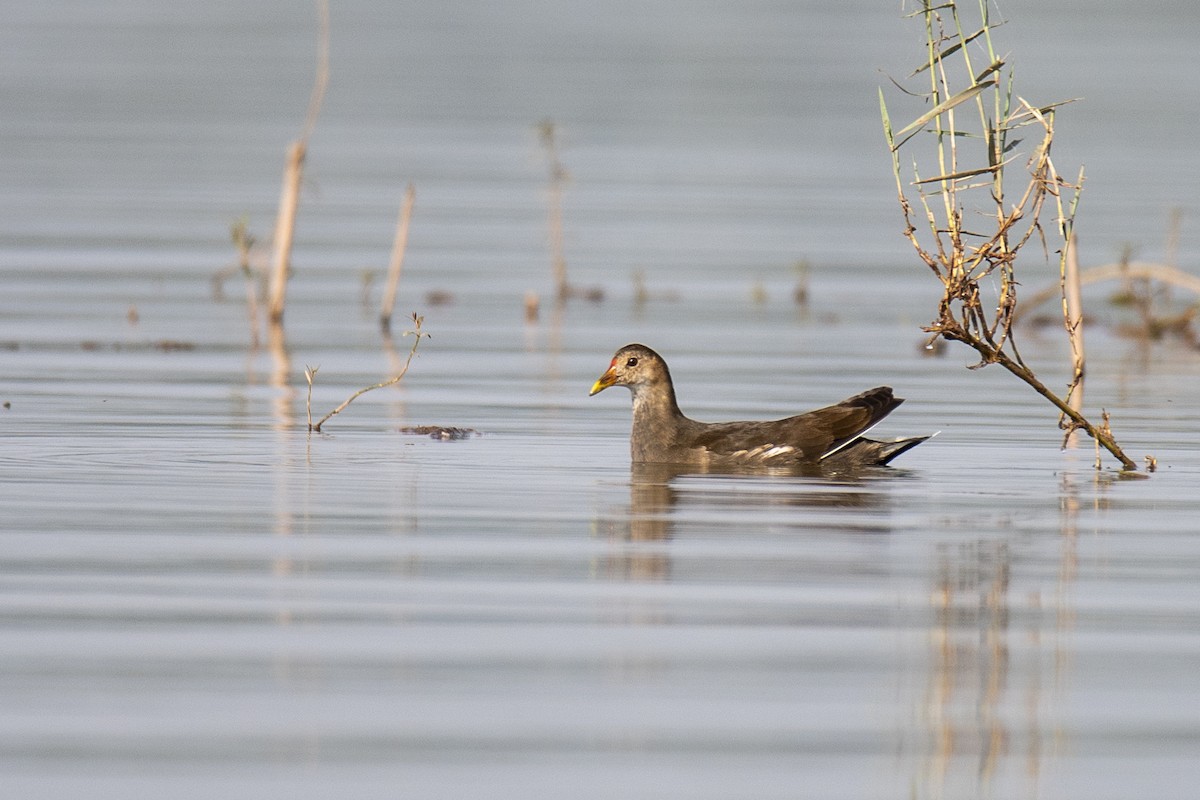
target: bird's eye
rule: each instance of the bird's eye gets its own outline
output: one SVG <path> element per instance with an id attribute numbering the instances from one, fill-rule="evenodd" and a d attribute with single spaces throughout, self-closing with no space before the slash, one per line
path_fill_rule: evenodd
<path id="1" fill-rule="evenodd" d="M 638 362 L 638 357 L 631 357 L 626 361 L 626 366 L 631 368 L 637 366 Z"/>

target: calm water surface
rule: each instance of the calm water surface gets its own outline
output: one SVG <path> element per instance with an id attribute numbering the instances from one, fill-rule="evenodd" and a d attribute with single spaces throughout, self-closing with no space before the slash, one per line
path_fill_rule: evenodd
<path id="1" fill-rule="evenodd" d="M 507 14 L 416 4 L 338 4 L 330 101 L 314 136 L 284 340 L 252 342 L 238 278 L 214 298 L 211 276 L 232 259 L 225 230 L 242 213 L 266 235 L 284 151 L 307 97 L 312 19 L 291 6 L 241 3 L 183 9 L 133 2 L 23 7 L 0 33 L 5 74 L 0 212 L 0 609 L 0 782 L 11 797 L 754 797 L 1191 797 L 1200 774 L 1200 569 L 1197 351 L 1179 342 L 1136 343 L 1099 324 L 1089 330 L 1088 408 L 1107 409 L 1129 454 L 1160 460 L 1148 481 L 1095 471 L 1086 444 L 1062 450 L 1050 408 L 1001 373 L 968 370 L 964 351 L 927 358 L 920 344 L 937 293 L 903 249 L 874 113 L 878 69 L 901 72 L 912 31 L 869 4 L 695 10 L 674 4 L 524 4 Z M 1186 225 L 1197 172 L 1185 86 L 1156 97 L 1156 76 L 1186 74 L 1181 36 L 1193 5 L 1156 3 L 1133 25 L 1116 9 L 1060 20 L 1075 7 L 1007 3 L 1009 42 L 1049 94 L 1087 96 L 1075 134 L 1097 188 L 1084 206 L 1098 263 L 1131 240 L 1160 255 L 1166 208 L 1184 207 L 1179 264 L 1194 269 L 1195 235 Z M 586 397 L 615 347 L 643 340 L 669 357 L 684 409 L 703 420 L 785 416 L 885 382 L 909 400 L 879 428 L 883 437 L 942 432 L 885 471 L 825 477 L 662 474 L 628 466 L 628 397 L 621 389 Z M 418 206 L 399 307 L 422 311 L 430 334 L 401 385 L 363 396 L 319 434 L 305 433 L 303 367 L 320 366 L 312 403 L 318 415 L 399 368 L 412 339 L 379 336 L 378 283 L 404 181 L 418 182 Z M 579 284 L 604 286 L 608 297 L 521 319 L 525 291 L 549 293 L 540 159 L 531 125 L 549 115 L 565 126 L 567 257 Z M 1053 331 L 1026 330 L 1022 350 L 1052 385 L 1065 382 L 1067 353 Z M 401 433 L 409 425 L 454 425 L 479 432 L 456 442 Z M 1161 125 L 1154 153 L 1127 149 L 1149 112 Z M 798 259 L 811 261 L 809 305 L 791 302 Z M 1117 34 L 1136 53 L 1113 75 L 1105 49 Z M 653 297 L 636 303 L 631 273 L 639 268 Z M 1042 51 L 1046 25 L 1070 59 Z M 454 295 L 449 305 L 425 302 L 434 288 Z"/>

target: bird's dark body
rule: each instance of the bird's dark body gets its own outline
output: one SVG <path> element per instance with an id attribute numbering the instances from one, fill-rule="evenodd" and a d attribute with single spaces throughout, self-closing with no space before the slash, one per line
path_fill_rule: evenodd
<path id="1" fill-rule="evenodd" d="M 666 463 L 698 466 L 849 467 L 885 464 L 929 437 L 919 437 L 883 442 L 861 436 L 904 401 L 894 396 L 890 387 L 874 388 L 827 407 L 779 420 L 707 423 L 688 418 L 679 410 L 667 364 L 656 352 L 641 344 L 630 344 L 618 351 L 608 370 L 593 386 L 592 395 L 612 385 L 626 385 L 633 394 L 633 422 L 631 434 L 631 459 L 636 463 Z"/>

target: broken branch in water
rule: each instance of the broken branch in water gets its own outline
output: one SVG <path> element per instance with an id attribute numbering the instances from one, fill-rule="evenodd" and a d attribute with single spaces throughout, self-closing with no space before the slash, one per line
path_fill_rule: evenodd
<path id="1" fill-rule="evenodd" d="M 422 338 L 427 338 L 431 335 L 422 331 L 423 317 L 413 313 L 412 318 L 415 329 L 405 332 L 404 336 L 413 335 L 414 340 L 406 360 L 398 374 L 386 381 L 366 387 L 355 392 L 337 407 L 322 418 L 314 425 L 311 420 L 311 403 L 309 404 L 308 423 L 308 430 L 319 432 L 325 422 L 342 411 L 352 402 L 366 392 L 396 384 L 405 376 L 416 353 Z M 305 374 L 308 381 L 310 399 L 313 380 L 317 369 L 306 369 Z"/>
<path id="2" fill-rule="evenodd" d="M 1069 246 L 1083 175 L 1073 184 L 1060 177 L 1051 158 L 1056 104 L 1036 107 L 1014 93 L 1012 73 L 992 47 L 989 0 L 979 2 L 980 26 L 965 34 L 956 0 L 923 0 L 916 15 L 925 21 L 925 61 L 912 74 L 929 81 L 926 93 L 907 96 L 924 98 L 931 107 L 894 133 L 882 87 L 879 93 L 882 122 L 895 176 L 898 201 L 905 221 L 904 233 L 920 259 L 944 285 L 936 319 L 925 328 L 933 337 L 963 342 L 982 356 L 979 365 L 999 364 L 1052 403 L 1061 412 L 1060 425 L 1068 431 L 1083 430 L 1120 462 L 1124 470 L 1136 470 L 1136 463 L 1121 450 L 1106 423 L 1097 427 L 1067 401 L 1079 401 L 1083 369 L 1082 314 L 1066 298 L 1075 277 L 1068 275 Z M 1064 298 L 1064 325 L 1075 360 L 1066 402 L 1044 385 L 1024 362 L 1014 339 L 1018 286 L 1016 267 L 1018 253 L 1034 236 L 1048 249 L 1042 215 L 1048 205 L 1055 210 L 1054 230 L 1063 239 L 1059 260 L 1060 290 Z M 1017 193 L 1006 195 L 1005 173 L 1021 156 L 1025 162 L 1025 186 Z M 913 154 L 913 179 L 905 180 L 899 151 Z M 1012 134 L 1025 127 L 1036 132 L 1025 145 Z M 988 65 L 980 71 L 972 61 L 972 48 Z"/>

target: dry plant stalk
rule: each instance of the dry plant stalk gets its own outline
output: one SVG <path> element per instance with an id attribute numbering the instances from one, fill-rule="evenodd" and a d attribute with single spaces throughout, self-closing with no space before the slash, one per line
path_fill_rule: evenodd
<path id="1" fill-rule="evenodd" d="M 914 15 L 924 17 L 926 40 L 926 61 L 910 75 L 929 79 L 928 92 L 917 95 L 932 104 L 929 109 L 899 131 L 893 131 L 882 88 L 879 97 L 885 135 L 892 156 L 899 203 L 906 222 L 905 234 L 918 255 L 942 283 L 944 291 L 935 320 L 924 329 L 934 336 L 961 342 L 973 348 L 982 359 L 974 368 L 998 363 L 1060 409 L 1060 426 L 1068 433 L 1081 429 L 1120 461 L 1125 470 L 1136 470 L 1136 463 L 1122 452 L 1107 425 L 1095 426 L 1068 402 L 1083 378 L 1080 318 L 1073 318 L 1067 302 L 1067 254 L 1084 173 L 1071 184 L 1059 175 L 1051 158 L 1056 104 L 1038 107 L 1014 94 L 1012 72 L 992 48 L 989 0 L 979 0 L 980 27 L 965 33 L 956 0 L 923 0 Z M 1060 285 L 1064 302 L 1064 325 L 1078 359 L 1066 401 L 1044 385 L 1024 361 L 1013 337 L 1018 285 L 1015 274 L 1016 254 L 1036 236 L 1046 251 L 1046 232 L 1040 220 L 1048 203 L 1055 211 L 1054 227 L 1064 244 L 1060 251 Z M 1019 193 L 1006 194 L 1005 168 L 1024 155 L 1027 181 Z M 913 182 L 904 181 L 900 150 L 913 155 Z M 973 63 L 972 45 L 983 51 L 987 63 Z M 995 287 L 997 297 L 985 301 L 984 281 Z M 933 165 L 933 177 L 922 177 L 921 163 Z M 1023 140 L 1012 135 L 1020 131 L 1032 142 L 1021 148 Z M 921 233 L 918 222 L 929 230 Z"/>
<path id="2" fill-rule="evenodd" d="M 329 71 L 329 0 L 317 0 L 320 21 L 317 68 L 305 122 L 299 139 L 289 145 L 273 242 L 274 252 L 268 291 L 268 316 L 271 323 L 277 325 L 282 323 L 286 299 L 286 289 L 297 209 L 308 140 L 318 117 L 328 81 Z"/>
<path id="3" fill-rule="evenodd" d="M 410 221 L 415 199 L 415 187 L 408 183 L 400 211 L 389 265 L 388 278 L 381 304 L 380 323 L 385 332 L 390 331 L 393 310 L 407 244 Z"/>
<path id="4" fill-rule="evenodd" d="M 293 241 L 295 217 L 297 213 L 306 147 L 305 141 L 297 141 L 289 145 L 273 241 L 274 251 L 269 281 L 268 298 L 269 319 L 272 324 L 278 324 L 282 322 L 286 298 L 286 286 L 290 263 L 290 255 Z"/>
<path id="5" fill-rule="evenodd" d="M 323 417 L 316 423 L 312 423 L 311 408 L 311 396 L 313 381 L 318 369 L 306 367 L 305 375 L 308 386 L 307 415 L 308 431 L 320 432 L 324 423 L 342 411 L 352 402 L 366 392 L 396 384 L 405 376 L 416 353 L 420 342 L 422 338 L 427 338 L 431 335 L 422 331 L 423 317 L 413 313 L 412 318 L 414 325 L 414 330 L 404 332 L 404 336 L 413 335 L 414 340 L 406 360 L 398 374 L 388 380 L 358 390 L 337 407 Z"/>
<path id="6" fill-rule="evenodd" d="M 556 139 L 557 128 L 552 120 L 545 120 L 538 125 L 539 136 L 546 155 L 548 170 L 548 203 L 547 220 L 553 275 L 556 286 L 557 297 L 560 302 L 568 298 L 571 292 L 567 277 L 567 269 L 564 249 L 562 200 L 564 187 L 569 175 L 559 157 Z"/>
<path id="7" fill-rule="evenodd" d="M 1194 326 L 1200 307 L 1193 299 L 1180 310 L 1172 308 L 1173 289 L 1181 289 L 1200 296 L 1200 279 L 1176 267 L 1181 216 L 1177 208 L 1169 215 L 1165 249 L 1166 254 L 1163 264 L 1132 261 L 1132 250 L 1127 245 L 1117 262 L 1081 270 L 1075 263 L 1076 279 L 1079 286 L 1100 282 L 1118 281 L 1122 287 L 1110 296 L 1109 304 L 1130 307 L 1138 314 L 1139 327 L 1123 326 L 1117 329 L 1121 334 L 1148 341 L 1155 341 L 1169 334 L 1177 336 L 1193 347 L 1200 346 L 1200 338 Z M 1061 286 L 1049 286 L 1024 298 L 1017 314 L 1018 320 L 1028 316 L 1030 310 L 1062 294 Z M 1073 264 L 1078 247 L 1076 239 L 1072 237 L 1067 265 L 1067 285 L 1070 290 Z"/>
<path id="8" fill-rule="evenodd" d="M 304 372 L 307 384 L 306 405 L 306 417 L 308 430 L 312 431 L 314 427 L 312 421 L 312 413 L 311 409 L 312 391 L 315 377 L 320 367 L 311 367 L 306 365 Z"/>
<path id="9" fill-rule="evenodd" d="M 1083 315 L 1080 274 L 1076 236 L 1071 235 L 1066 245 L 1062 283 L 1062 311 L 1071 346 L 1073 373 L 1068 389 L 1066 401 L 1070 407 L 1078 413 L 1082 413 L 1084 388 L 1083 381 L 1086 370 L 1086 364 L 1083 329 Z M 1073 438 L 1076 428 L 1072 425 L 1067 432 L 1065 442 Z"/>
<path id="10" fill-rule="evenodd" d="M 251 343 L 253 348 L 257 349 L 260 343 L 258 318 L 259 318 L 257 283 L 251 263 L 251 251 L 256 242 L 254 235 L 249 232 L 247 219 L 243 217 L 234 223 L 231 228 L 231 238 L 238 251 L 238 268 L 243 276 L 246 290 L 248 319 L 251 331 Z"/>
<path id="11" fill-rule="evenodd" d="M 1079 275 L 1079 282 L 1081 286 L 1097 283 L 1113 281 L 1122 281 L 1127 285 L 1122 298 L 1129 296 L 1133 281 L 1155 282 L 1167 286 L 1181 289 L 1196 295 L 1200 295 L 1200 279 L 1191 274 L 1165 264 L 1125 260 L 1082 270 Z M 1018 314 L 1018 318 L 1025 318 L 1031 309 L 1061 294 L 1061 287 L 1053 286 L 1032 295 L 1023 301 Z"/>

